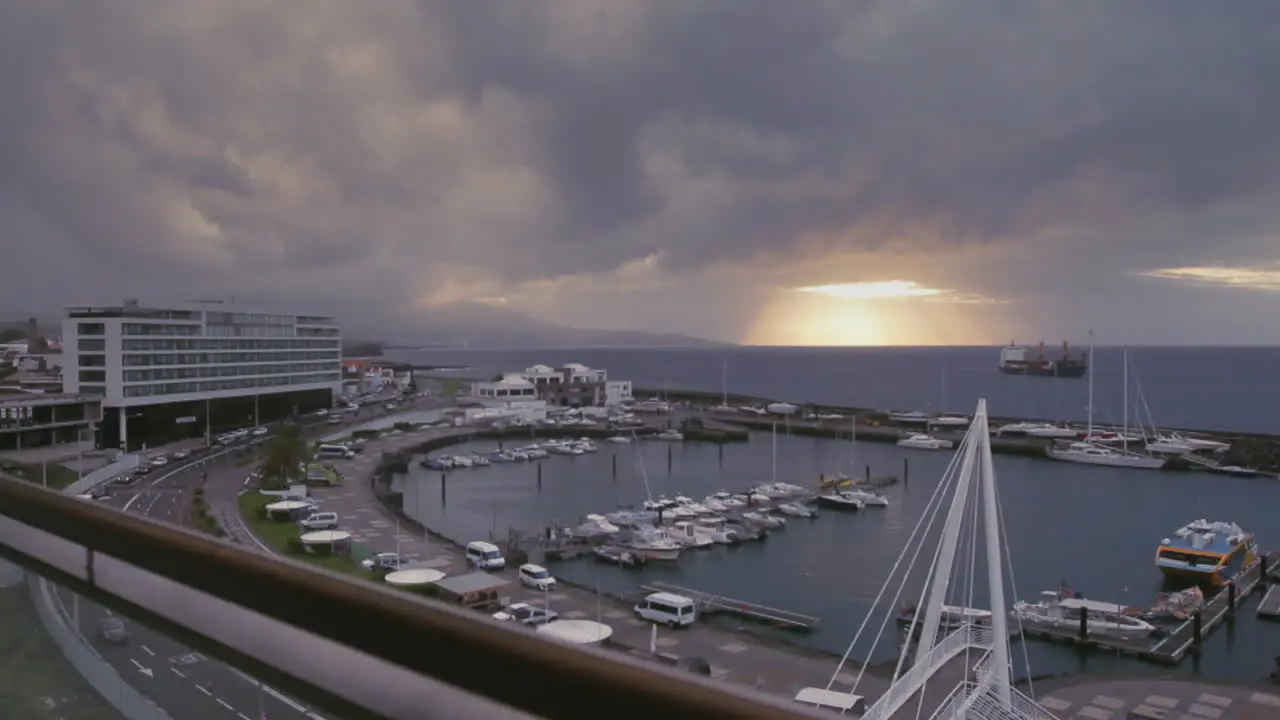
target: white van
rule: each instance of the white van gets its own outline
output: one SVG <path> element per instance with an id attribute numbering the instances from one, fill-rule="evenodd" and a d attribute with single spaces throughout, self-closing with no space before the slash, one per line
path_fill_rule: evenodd
<path id="1" fill-rule="evenodd" d="M 641 619 L 671 627 L 688 626 L 693 624 L 697 617 L 697 609 L 696 604 L 692 599 L 671 593 L 660 592 L 650 594 L 634 607 L 635 614 Z"/>
<path id="2" fill-rule="evenodd" d="M 556 580 L 544 567 L 534 564 L 525 564 L 518 567 L 518 579 L 522 585 L 541 591 L 552 591 L 556 589 Z"/>
<path id="3" fill-rule="evenodd" d="M 491 543 L 480 541 L 476 541 L 466 544 L 465 553 L 468 563 L 479 569 L 486 570 L 499 570 L 505 568 L 505 560 L 499 548 Z"/>
<path id="4" fill-rule="evenodd" d="M 349 459 L 353 458 L 355 454 L 351 449 L 344 445 L 326 444 L 321 444 L 317 449 L 316 458 L 334 458 Z"/>
<path id="5" fill-rule="evenodd" d="M 336 530 L 339 526 L 339 520 L 336 512 L 315 512 L 298 522 L 305 531 L 330 530 Z"/>

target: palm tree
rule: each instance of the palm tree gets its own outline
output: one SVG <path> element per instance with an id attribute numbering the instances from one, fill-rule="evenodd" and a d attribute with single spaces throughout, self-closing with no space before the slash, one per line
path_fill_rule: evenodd
<path id="1" fill-rule="evenodd" d="M 297 425 L 286 424 L 264 445 L 263 477 L 270 484 L 287 485 L 291 479 L 299 475 L 299 465 L 310 459 L 309 448 Z"/>

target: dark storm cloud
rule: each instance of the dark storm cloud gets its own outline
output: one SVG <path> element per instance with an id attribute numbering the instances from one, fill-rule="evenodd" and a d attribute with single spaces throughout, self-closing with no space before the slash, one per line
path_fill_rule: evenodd
<path id="1" fill-rule="evenodd" d="M 1155 214 L 1188 213 L 1273 191 L 1280 166 L 1279 6 L 1272 2 L 942 2 L 523 0 L 420 1 L 280 0 L 104 0 L 71 4 L 15 0 L 0 4 L 0 191 L 59 229 L 59 243 L 5 234 L 32 264 L 57 247 L 68 284 L 79 274 L 154 266 L 203 285 L 264 293 L 343 294 L 378 305 L 413 297 L 460 265 L 511 280 L 603 269 L 661 250 L 668 266 L 688 268 L 801 242 L 870 247 L 897 237 L 957 241 L 1033 236 L 1047 227 L 1084 221 L 1103 225 Z M 1190 240 L 1164 235 L 1154 242 L 1178 246 Z"/>

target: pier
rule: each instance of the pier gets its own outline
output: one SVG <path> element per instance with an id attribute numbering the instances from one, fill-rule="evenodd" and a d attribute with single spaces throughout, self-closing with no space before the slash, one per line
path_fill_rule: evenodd
<path id="1" fill-rule="evenodd" d="M 1255 613 L 1260 617 L 1268 619 L 1280 619 L 1280 585 L 1272 585 L 1268 587 L 1263 596 Z"/>
<path id="2" fill-rule="evenodd" d="M 665 592 L 687 597 L 697 604 L 699 613 L 704 615 L 729 614 L 784 629 L 804 631 L 810 631 L 818 626 L 820 618 L 744 601 L 716 594 L 704 592 L 659 581 L 654 581 L 640 586 L 646 593 Z"/>
<path id="3" fill-rule="evenodd" d="M 1068 643 L 1082 647 L 1110 651 L 1165 665 L 1177 665 L 1187 654 L 1196 652 L 1205 636 L 1216 627 L 1233 615 L 1245 598 L 1264 584 L 1264 569 L 1270 564 L 1265 557 L 1243 569 L 1227 587 L 1220 591 L 1190 618 L 1161 636 L 1136 639 L 1117 638 L 1087 633 L 1086 620 L 1082 619 L 1079 629 L 1072 628 L 1023 626 L 1023 635 Z"/>

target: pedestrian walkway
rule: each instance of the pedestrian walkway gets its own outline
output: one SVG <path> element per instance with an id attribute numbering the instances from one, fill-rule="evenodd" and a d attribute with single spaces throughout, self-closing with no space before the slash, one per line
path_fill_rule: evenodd
<path id="1" fill-rule="evenodd" d="M 1146 720 L 1277 720 L 1280 716 L 1280 695 L 1244 687 L 1195 681 L 1130 679 L 1111 681 L 1095 681 L 1084 679 L 1077 683 L 1058 688 L 1039 698 L 1040 704 L 1063 720 L 1126 720 L 1131 717 Z"/>

